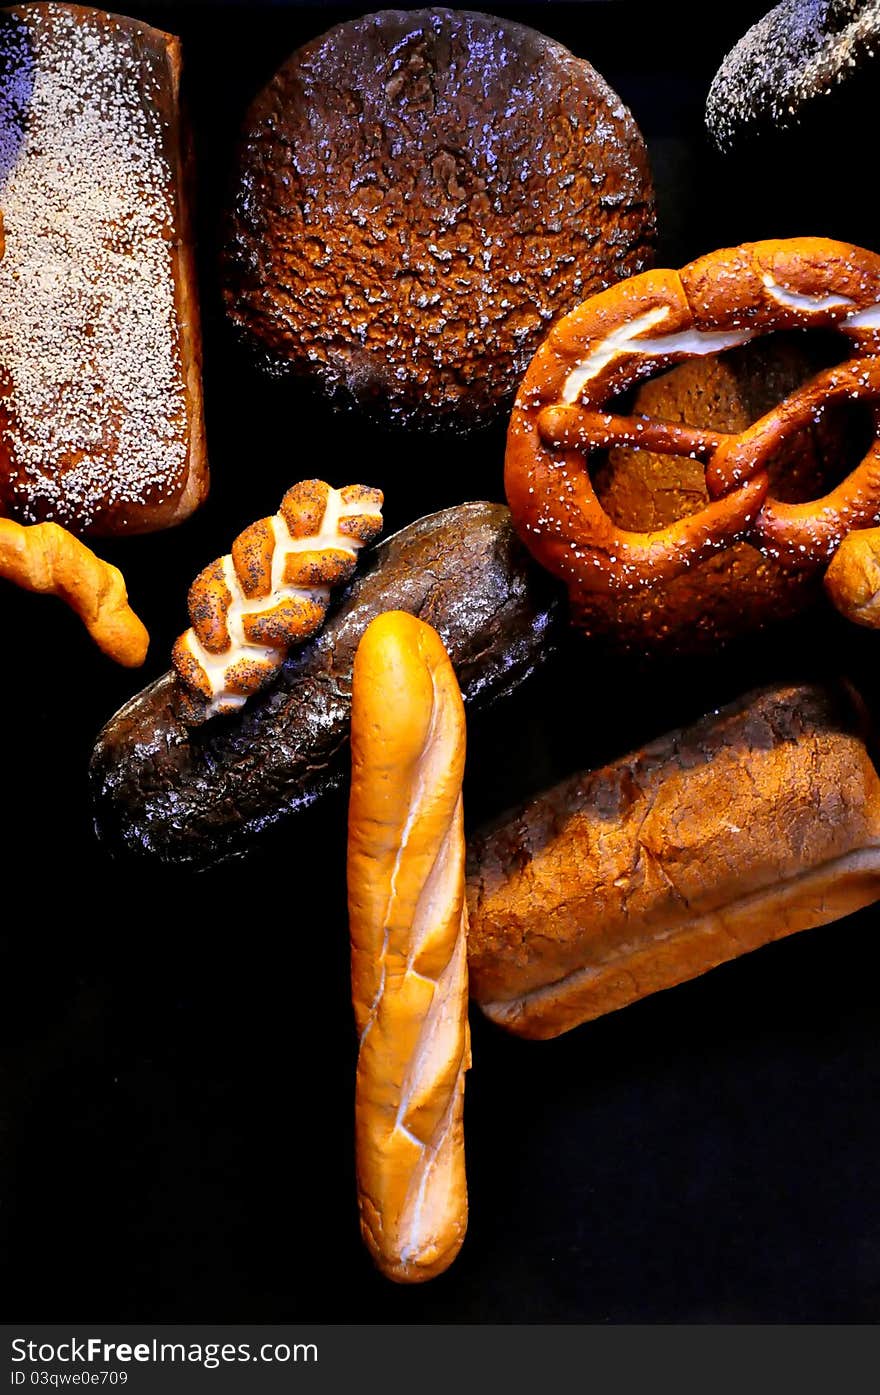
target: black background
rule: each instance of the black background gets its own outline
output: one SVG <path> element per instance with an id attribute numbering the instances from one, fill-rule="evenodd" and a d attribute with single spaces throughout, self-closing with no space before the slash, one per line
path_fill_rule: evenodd
<path id="1" fill-rule="evenodd" d="M 182 35 L 196 141 L 211 497 L 198 516 L 173 533 L 98 546 L 125 570 L 131 596 L 154 641 L 142 676 L 112 667 L 60 605 L 1 587 L 8 645 L 2 686 L 4 954 L 0 993 L 0 1242 L 5 1259 L 3 1315 L 21 1320 L 410 1322 L 866 1322 L 880 1317 L 880 1220 L 875 1199 L 880 1063 L 876 910 L 781 943 L 547 1044 L 508 1038 L 472 1011 L 473 1053 L 466 1112 L 471 1220 L 465 1248 L 448 1274 L 424 1288 L 400 1289 L 375 1274 L 358 1238 L 351 1122 L 355 1041 L 349 1001 L 342 800 L 302 820 L 247 860 L 202 875 L 113 862 L 92 835 L 85 770 L 96 731 L 126 697 L 166 667 L 191 578 L 249 521 L 273 511 L 286 485 L 308 475 L 381 484 L 390 528 L 463 498 L 501 498 L 502 430 L 463 444 L 383 435 L 253 374 L 229 340 L 219 311 L 213 252 L 235 132 L 250 98 L 296 44 L 360 10 L 326 6 L 187 5 L 129 9 Z M 643 5 L 620 2 L 498 7 L 557 38 L 596 65 L 631 108 L 647 139 L 658 186 L 661 266 L 748 238 L 818 232 L 877 247 L 869 128 L 841 141 L 832 103 L 809 143 L 726 162 L 712 152 L 701 125 L 706 90 L 720 60 L 764 5 Z M 471 728 L 467 804 L 473 820 L 582 760 L 602 760 L 768 678 L 851 675 L 875 707 L 876 640 L 823 613 L 709 659 L 632 669 L 577 650 L 498 717 Z"/>

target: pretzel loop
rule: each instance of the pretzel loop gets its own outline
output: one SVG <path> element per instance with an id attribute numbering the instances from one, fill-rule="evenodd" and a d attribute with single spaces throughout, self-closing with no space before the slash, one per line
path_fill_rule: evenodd
<path id="1" fill-rule="evenodd" d="M 787 504 L 768 496 L 748 535 L 748 540 L 768 554 L 790 565 L 823 565 L 830 560 L 843 537 L 853 529 L 871 526 L 877 521 L 880 496 L 880 441 L 875 440 L 861 462 L 840 485 L 823 497 L 804 504 Z M 757 469 L 764 468 L 787 438 L 801 430 L 837 401 L 880 402 L 880 358 L 860 358 L 820 373 L 742 433 L 721 443 L 706 465 L 706 485 L 711 498 L 723 497 Z"/>
<path id="2" fill-rule="evenodd" d="M 768 467 L 782 443 L 839 400 L 880 402 L 880 256 L 826 239 L 806 238 L 748 244 L 712 254 L 679 271 L 651 271 L 599 293 L 559 322 L 533 359 L 518 394 L 508 434 L 504 483 L 517 531 L 539 562 L 566 581 L 573 596 L 649 586 L 671 579 L 712 552 L 745 538 L 768 554 L 802 568 L 825 565 L 847 531 L 880 522 L 880 443 L 876 439 L 862 462 L 825 498 L 806 504 L 785 504 L 769 496 Z M 809 327 L 834 328 L 846 336 L 858 357 L 818 375 L 740 435 L 728 435 L 645 417 L 616 415 L 603 410 L 608 400 L 658 369 L 688 358 L 729 348 L 775 330 Z M 583 457 L 593 450 L 623 445 L 703 460 L 710 503 L 696 513 L 652 533 L 633 533 L 616 527 L 595 495 Z"/>

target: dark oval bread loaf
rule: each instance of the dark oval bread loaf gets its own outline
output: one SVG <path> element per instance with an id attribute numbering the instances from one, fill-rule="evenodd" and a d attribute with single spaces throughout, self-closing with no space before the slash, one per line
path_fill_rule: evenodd
<path id="1" fill-rule="evenodd" d="M 112 848 L 152 854 L 166 861 L 205 865 L 246 850 L 256 833 L 305 808 L 342 782 L 346 766 L 353 660 L 362 632 L 378 613 L 399 608 L 425 620 L 438 631 L 452 659 L 465 702 L 480 711 L 516 687 L 554 652 L 559 591 L 529 560 L 514 534 L 505 506 L 474 502 L 446 510 L 409 525 L 363 558 L 362 568 L 318 635 L 289 654 L 276 682 L 233 716 L 219 716 L 192 730 L 183 718 L 187 697 L 174 675 L 166 674 L 123 707 L 101 732 L 90 764 L 97 830 Z"/>
<path id="2" fill-rule="evenodd" d="M 387 10 L 340 25 L 296 51 L 252 104 L 244 128 L 224 261 L 226 310 L 244 339 L 271 370 L 306 377 L 343 405 L 355 405 L 385 420 L 464 431 L 501 416 L 511 402 L 515 386 L 551 322 L 585 297 L 648 266 L 654 235 L 654 203 L 645 145 L 628 110 L 593 67 L 541 33 L 506 19 L 441 8 L 411 11 Z"/>

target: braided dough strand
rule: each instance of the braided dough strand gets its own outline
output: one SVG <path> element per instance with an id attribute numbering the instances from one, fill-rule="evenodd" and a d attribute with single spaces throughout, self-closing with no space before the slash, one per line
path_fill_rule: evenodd
<path id="1" fill-rule="evenodd" d="M 360 1037 L 356 1092 L 356 1155 L 362 1235 L 379 1268 L 398 1282 L 419 1282 L 442 1272 L 451 1263 L 463 1242 L 467 1221 L 463 1128 L 464 1073 L 471 1063 L 468 1031 L 464 839 L 461 788 L 465 750 L 465 722 L 460 692 L 447 654 L 435 630 L 406 613 L 390 611 L 374 620 L 364 634 L 355 661 L 352 712 L 352 783 L 349 822 L 348 879 L 354 1013 Z"/>
<path id="2" fill-rule="evenodd" d="M 124 666 L 137 667 L 144 662 L 149 642 L 147 630 L 129 605 L 123 576 L 117 568 L 99 558 L 86 546 L 63 528 L 52 522 L 23 526 L 6 519 L 0 519 L 0 575 L 26 590 L 56 595 L 79 615 L 96 644 L 108 656 Z"/>
<path id="3" fill-rule="evenodd" d="M 383 496 L 379 490 L 355 484 L 337 491 L 318 479 L 296 483 L 285 495 L 278 514 L 253 523 L 236 538 L 229 553 L 203 570 L 193 583 L 187 596 L 191 628 L 177 639 L 171 659 L 179 677 L 201 708 L 200 717 L 235 710 L 272 678 L 292 645 L 303 641 L 319 630 L 327 611 L 331 589 L 348 581 L 355 570 L 358 551 L 381 532 Z"/>

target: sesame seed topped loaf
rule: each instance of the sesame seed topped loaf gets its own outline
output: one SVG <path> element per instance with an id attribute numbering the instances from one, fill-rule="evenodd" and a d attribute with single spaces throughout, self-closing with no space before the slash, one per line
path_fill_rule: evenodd
<path id="1" fill-rule="evenodd" d="M 203 501 L 208 485 L 204 440 L 198 307 L 184 186 L 186 141 L 179 110 L 180 51 L 177 39 L 130 19 L 68 4 L 31 4 L 0 12 L 0 367 L 0 512 L 28 523 L 51 519 L 80 534 L 104 535 L 152 531 L 178 523 Z"/>

